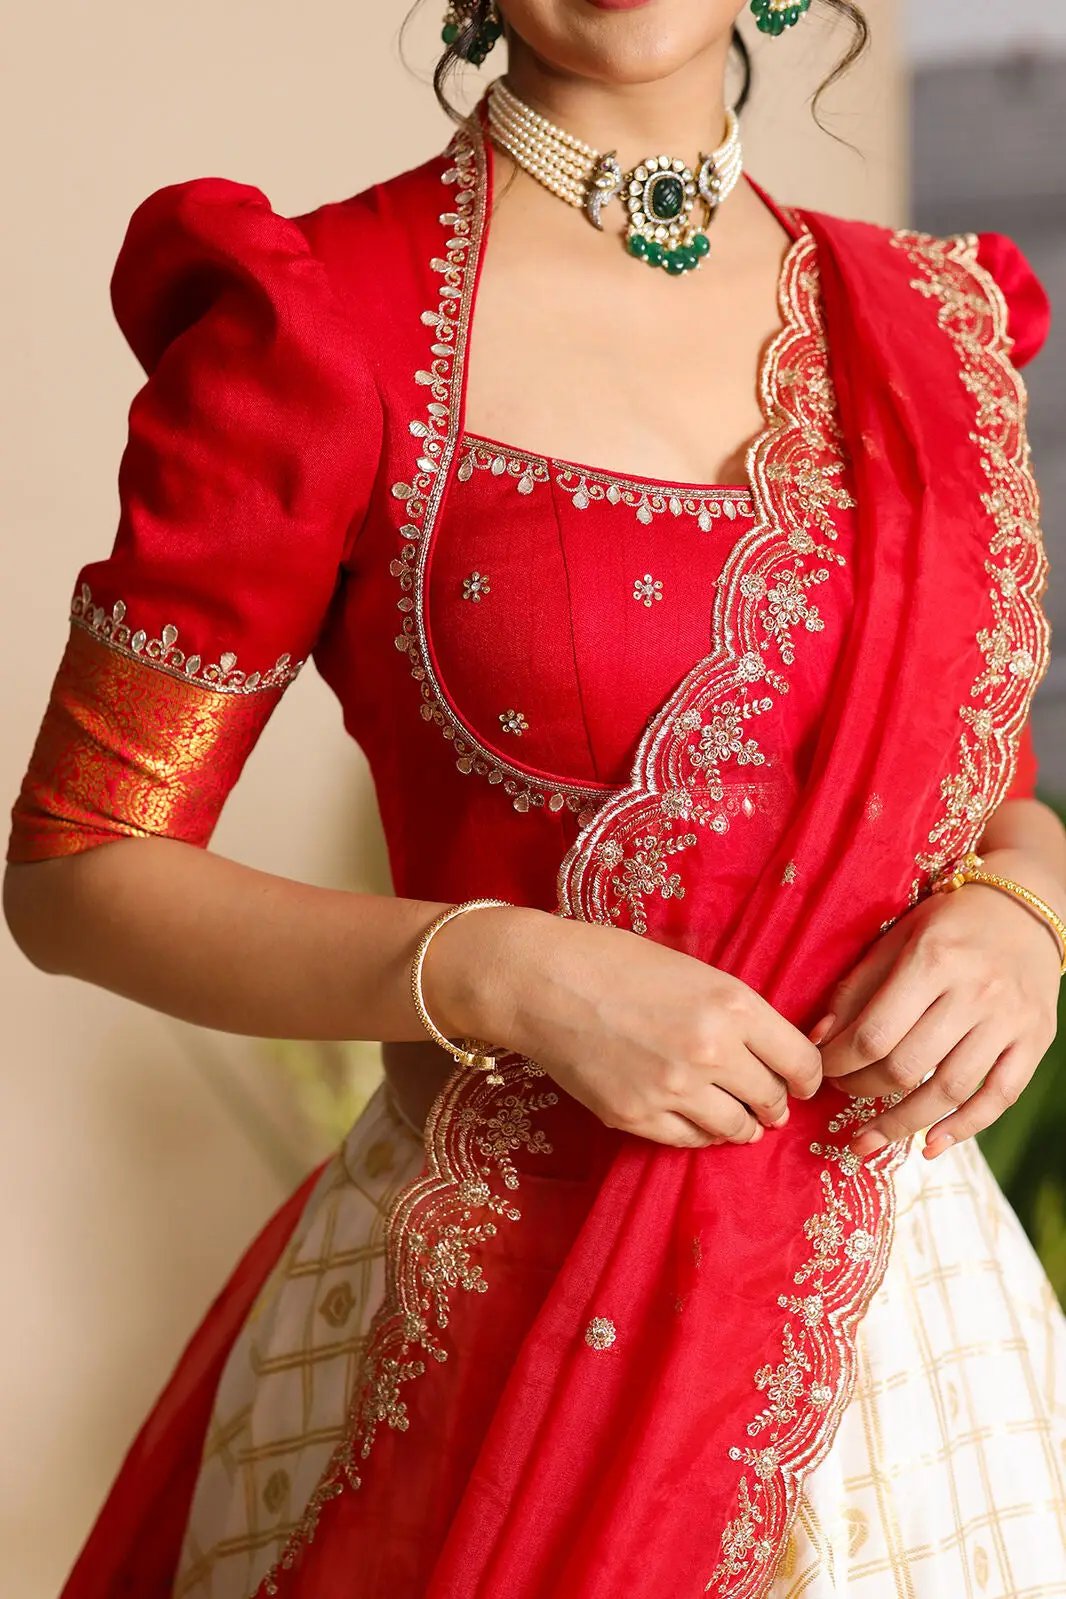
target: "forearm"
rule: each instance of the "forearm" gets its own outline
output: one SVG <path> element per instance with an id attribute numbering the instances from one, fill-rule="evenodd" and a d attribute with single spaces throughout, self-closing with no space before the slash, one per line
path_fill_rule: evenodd
<path id="1" fill-rule="evenodd" d="M 5 910 L 11 930 L 29 959 L 45 970 L 78 978 L 185 1021 L 228 1032 L 286 1038 L 401 1040 L 425 1037 L 410 998 L 410 961 L 421 933 L 444 904 L 315 887 L 258 870 L 181 842 L 161 839 L 117 841 L 57 860 L 8 867 L 4 888 Z M 426 965 L 425 993 L 432 1013 L 446 1035 L 457 1036 L 503 1014 L 500 997 L 506 990 L 508 941 L 498 917 L 516 928 L 544 913 L 496 909 L 459 918 L 440 931 Z"/>
<path id="2" fill-rule="evenodd" d="M 978 844 L 978 850 L 990 869 L 1013 878 L 1045 899 L 1060 916 L 1066 919 L 1066 829 L 1053 810 L 1038 800 L 1018 799 L 1004 802 L 993 815 Z"/>

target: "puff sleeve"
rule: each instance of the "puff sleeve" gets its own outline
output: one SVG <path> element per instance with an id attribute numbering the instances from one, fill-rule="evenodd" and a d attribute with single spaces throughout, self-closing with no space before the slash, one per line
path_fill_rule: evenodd
<path id="1" fill-rule="evenodd" d="M 380 455 L 382 404 L 350 311 L 297 222 L 277 215 L 259 188 L 206 176 L 161 188 L 142 201 L 131 217 L 111 277 L 111 301 L 118 324 L 146 375 L 129 408 L 128 436 L 118 468 L 119 521 L 109 555 L 84 564 L 75 580 L 68 639 L 13 815 L 7 859 L 27 862 L 80 851 L 123 836 L 168 836 L 206 847 L 225 799 L 265 724 L 313 647 L 333 597 L 349 545 L 365 515 Z"/>
<path id="2" fill-rule="evenodd" d="M 1039 353 L 1047 338 L 1051 321 L 1051 307 L 1048 295 L 1020 246 L 1008 236 L 992 231 L 978 234 L 978 261 L 994 278 L 1003 296 L 1007 308 L 1008 332 L 1012 342 L 1011 360 L 1018 369 L 1024 367 Z"/>

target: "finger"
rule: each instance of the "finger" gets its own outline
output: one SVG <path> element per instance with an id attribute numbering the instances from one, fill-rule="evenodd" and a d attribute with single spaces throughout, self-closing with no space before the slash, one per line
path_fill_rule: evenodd
<path id="1" fill-rule="evenodd" d="M 1014 1103 L 1033 1077 L 1039 1063 L 1041 1052 L 1037 1047 L 1019 1042 L 1005 1049 L 990 1071 L 984 1083 L 961 1108 L 936 1125 L 929 1133 L 923 1153 L 929 1158 L 934 1158 L 953 1145 L 973 1136 L 990 1126 Z"/>
<path id="2" fill-rule="evenodd" d="M 681 1148 L 703 1148 L 719 1146 L 732 1142 L 755 1142 L 764 1135 L 764 1128 L 752 1117 L 749 1122 L 753 1132 L 749 1138 L 728 1139 L 723 1135 L 710 1133 L 703 1127 L 676 1113 L 666 1112 L 656 1117 L 637 1135 L 666 1146 Z"/>
<path id="3" fill-rule="evenodd" d="M 858 1154 L 869 1154 L 889 1143 L 912 1135 L 956 1111 L 975 1094 L 1001 1054 L 1005 1043 L 1001 1029 L 987 1023 L 972 1029 L 946 1053 L 931 1077 L 897 1104 L 874 1118 L 852 1140 L 852 1146 Z"/>
<path id="4" fill-rule="evenodd" d="M 899 1093 L 912 1097 L 924 1080 L 941 1066 L 949 1054 L 972 1030 L 970 1008 L 955 995 L 941 995 L 881 1061 L 835 1081 L 851 1095 L 866 1097 Z M 999 1030 L 993 1059 L 1007 1041 Z"/>
<path id="5" fill-rule="evenodd" d="M 944 991 L 943 974 L 928 964 L 917 959 L 908 950 L 903 952 L 885 979 L 850 1022 L 821 1047 L 823 1071 L 828 1078 L 848 1076 L 886 1059 Z"/>
<path id="6" fill-rule="evenodd" d="M 873 995 L 882 985 L 897 959 L 902 945 L 902 935 L 890 933 L 882 936 L 836 987 L 828 1003 L 827 1012 L 809 1035 L 821 1047 L 852 1022 Z"/>
<path id="7" fill-rule="evenodd" d="M 783 1080 L 790 1091 L 800 1098 L 811 1098 L 819 1089 L 822 1076 L 822 1059 L 816 1045 L 761 996 L 752 991 L 743 1021 L 743 1040 L 751 1053 L 771 1072 Z"/>
<path id="8" fill-rule="evenodd" d="M 715 1070 L 716 1085 L 742 1103 L 766 1126 L 781 1126 L 787 1121 L 789 1113 L 788 1089 L 785 1081 L 747 1050 L 742 1049 Z"/>
<path id="9" fill-rule="evenodd" d="M 748 1107 L 732 1094 L 713 1084 L 707 1083 L 691 1094 L 677 1113 L 712 1135 L 716 1135 L 731 1143 L 745 1143 L 763 1135 L 763 1126 Z"/>

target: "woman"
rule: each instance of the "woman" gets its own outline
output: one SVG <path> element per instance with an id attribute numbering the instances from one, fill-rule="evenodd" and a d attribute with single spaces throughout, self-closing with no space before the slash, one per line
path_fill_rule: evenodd
<path id="1" fill-rule="evenodd" d="M 134 211 L 111 281 L 116 317 L 148 376 L 131 409 L 115 547 L 77 574 L 70 637 L 15 812 L 6 882 L 7 918 L 29 959 L 205 1025 L 258 1035 L 382 1039 L 388 1076 L 340 1150 L 267 1225 L 216 1302 L 134 1445 L 64 1595 L 597 1599 L 609 1595 L 1066 1595 L 1062 1434 L 1066 1335 L 1043 1273 L 972 1140 L 1027 1084 L 1052 1036 L 1066 915 L 1066 837 L 1034 793 L 1027 713 L 1048 659 L 1045 574 L 1018 371 L 1044 341 L 1047 301 L 1018 248 L 1000 234 L 939 240 L 786 208 L 746 178 L 723 87 L 739 0 L 508 0 L 508 71 L 438 157 L 345 200 L 287 219 L 255 187 L 209 176 L 157 190 Z M 221 806 L 281 693 L 311 654 L 375 771 L 397 898 L 314 889 L 227 861 L 206 849 Z M 486 0 L 461 0 L 444 21 L 448 55 L 485 59 L 501 28 Z M 755 0 L 758 25 L 775 34 L 801 22 L 805 7 Z"/>

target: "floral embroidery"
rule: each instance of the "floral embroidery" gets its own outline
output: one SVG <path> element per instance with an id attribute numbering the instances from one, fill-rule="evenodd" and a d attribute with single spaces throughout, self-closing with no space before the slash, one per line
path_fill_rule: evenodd
<path id="1" fill-rule="evenodd" d="M 538 1087 L 544 1075 L 533 1062 L 512 1057 L 500 1063 L 506 1090 L 494 1089 L 481 1074 L 457 1070 L 434 1103 L 425 1130 L 426 1164 L 421 1174 L 398 1193 L 386 1223 L 385 1295 L 369 1333 L 356 1396 L 345 1435 L 308 1502 L 301 1519 L 261 1586 L 268 1595 L 278 1593 L 280 1573 L 293 1567 L 301 1546 L 315 1537 L 324 1507 L 346 1489 L 358 1490 L 362 1484 L 360 1463 L 368 1458 L 382 1426 L 405 1432 L 410 1424 L 403 1388 L 449 1358 L 443 1335 L 448 1325 L 450 1298 L 456 1290 L 484 1294 L 489 1286 L 473 1251 L 496 1234 L 501 1223 L 518 1221 L 520 1213 L 511 1197 L 521 1180 L 510 1154 L 519 1147 L 534 1155 L 553 1152 L 544 1132 L 534 1126 L 534 1117 L 559 1101 L 556 1092 Z"/>
<path id="2" fill-rule="evenodd" d="M 483 595 L 491 593 L 490 581 L 486 575 L 474 570 L 463 582 L 463 595 L 464 599 L 475 602 L 479 602 Z"/>
<path id="3" fill-rule="evenodd" d="M 976 404 L 972 442 L 989 487 L 980 499 L 991 521 L 988 560 L 990 623 L 975 635 L 984 662 L 970 692 L 970 703 L 961 706 L 957 767 L 940 783 L 944 810 L 927 835 L 930 847 L 916 858 L 922 876 L 912 883 L 911 902 L 915 901 L 947 862 L 975 847 L 987 819 L 1009 787 L 1016 764 L 1019 735 L 1050 657 L 1050 627 L 1040 602 L 1046 589 L 1048 564 L 1039 524 L 1039 496 L 1032 472 L 1026 431 L 1027 395 L 1023 379 L 1010 362 L 1007 308 L 998 284 L 979 263 L 977 237 L 967 234 L 943 240 L 917 232 L 900 232 L 892 240 L 918 272 L 910 286 L 936 305 L 938 325 L 952 341 L 959 363 L 959 379 Z"/>
<path id="4" fill-rule="evenodd" d="M 781 883 L 786 886 L 790 885 L 796 881 L 798 873 L 796 863 L 790 860 L 785 865 L 782 872 Z"/>
<path id="5" fill-rule="evenodd" d="M 769 712 L 790 687 L 784 669 L 793 666 L 799 639 L 824 631 L 824 620 L 810 596 L 843 562 L 834 515 L 853 506 L 828 364 L 812 236 L 805 230 L 793 243 L 782 274 L 780 292 L 783 325 L 765 360 L 759 388 L 766 426 L 750 455 L 756 524 L 736 541 L 717 587 L 710 654 L 690 672 L 651 724 L 640 748 L 629 788 L 607 798 L 571 849 L 560 871 L 560 902 L 567 914 L 590 920 L 621 920 L 640 932 L 647 925 L 640 894 L 631 891 L 640 878 L 649 837 L 664 856 L 672 842 L 727 831 L 729 814 L 754 813 L 753 793 L 745 791 L 730 811 L 722 765 L 769 765 L 772 761 L 747 724 Z M 620 873 L 601 848 L 612 836 L 630 867 Z"/>
<path id="6" fill-rule="evenodd" d="M 619 916 L 624 908 L 628 908 L 632 931 L 643 934 L 647 929 L 644 900 L 657 893 L 661 899 L 683 898 L 684 892 L 679 873 L 666 870 L 672 856 L 697 842 L 695 834 L 688 833 L 675 837 L 666 837 L 650 834 L 636 839 L 631 853 L 621 859 L 622 871 L 610 879 L 618 900 L 611 914 Z"/>
<path id="7" fill-rule="evenodd" d="M 638 601 L 642 601 L 645 607 L 650 608 L 654 601 L 661 601 L 663 585 L 661 580 L 655 579 L 647 572 L 642 579 L 635 580 L 633 594 L 633 598 Z"/>
<path id="8" fill-rule="evenodd" d="M 518 492 L 529 495 L 537 484 L 554 481 L 579 511 L 600 503 L 632 509 L 640 525 L 650 525 L 658 515 L 693 518 L 702 532 L 710 531 L 724 519 L 731 521 L 754 517 L 754 509 L 749 489 L 741 486 L 658 485 L 604 471 L 593 470 L 562 459 L 532 455 L 470 433 L 464 435 L 465 454 L 456 474 L 461 481 L 469 481 L 477 470 L 486 470 L 493 475 L 515 479 Z"/>
<path id="9" fill-rule="evenodd" d="M 786 1313 L 778 1356 L 754 1373 L 754 1385 L 765 1401 L 745 1428 L 752 1443 L 731 1446 L 730 1457 L 746 1468 L 738 1483 L 736 1511 L 722 1532 L 718 1562 L 704 1589 L 722 1599 L 756 1594 L 758 1578 L 768 1576 L 787 1529 L 801 1478 L 791 1463 L 803 1459 L 805 1471 L 820 1458 L 851 1388 L 855 1365 L 854 1346 L 845 1329 L 857 1316 L 883 1275 L 892 1230 L 893 1172 L 906 1156 L 907 1143 L 898 1143 L 863 1163 L 846 1145 L 812 1143 L 809 1151 L 826 1161 L 820 1176 L 822 1207 L 803 1224 L 810 1253 L 794 1274 L 794 1283 L 806 1292 L 780 1295 L 777 1302 Z M 829 1132 L 844 1133 L 853 1121 L 870 1119 L 885 1101 L 860 1100 L 847 1107 L 829 1123 Z"/>
<path id="10" fill-rule="evenodd" d="M 529 725 L 522 713 L 513 709 L 509 709 L 505 712 L 500 714 L 499 719 L 504 732 L 519 736 L 529 729 Z"/>
<path id="11" fill-rule="evenodd" d="M 613 1321 L 605 1317 L 595 1317 L 590 1320 L 585 1333 L 585 1341 L 593 1349 L 602 1351 L 607 1349 L 613 1345 L 617 1336 L 617 1330 Z"/>

